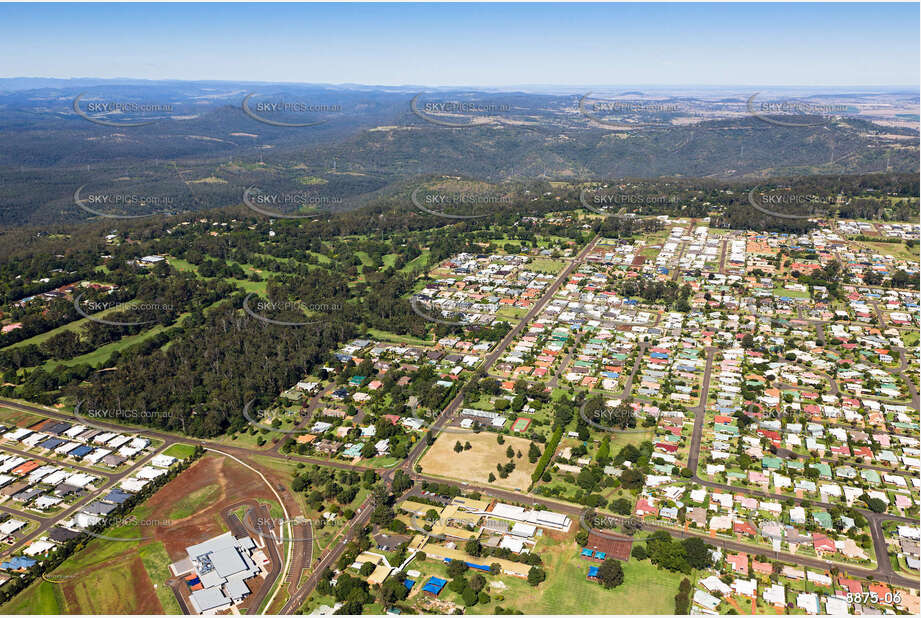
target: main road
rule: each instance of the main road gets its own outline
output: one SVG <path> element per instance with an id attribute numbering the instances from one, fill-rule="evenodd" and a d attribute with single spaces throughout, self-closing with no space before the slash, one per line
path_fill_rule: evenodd
<path id="1" fill-rule="evenodd" d="M 337 543 L 322 554 L 312 573 L 297 592 L 293 594 L 282 610 L 282 614 L 296 613 L 306 598 L 314 589 L 323 570 L 336 562 L 342 554 L 357 532 L 366 526 L 374 509 L 373 497 L 369 496 L 358 509 L 352 521 L 348 524 L 342 537 Z M 588 253 L 594 248 L 601 236 L 596 236 L 583 248 L 544 292 L 538 301 L 516 326 L 512 328 L 491 353 L 486 356 L 480 370 L 486 373 L 533 318 L 538 315 Z M 436 438 L 463 402 L 465 393 L 471 382 L 468 381 L 442 411 L 428 429 Z M 382 480 L 389 486 L 392 482 L 395 472 L 399 470 L 412 475 L 413 465 L 426 449 L 428 441 L 423 439 L 418 441 L 400 466 L 385 470 L 382 474 Z"/>

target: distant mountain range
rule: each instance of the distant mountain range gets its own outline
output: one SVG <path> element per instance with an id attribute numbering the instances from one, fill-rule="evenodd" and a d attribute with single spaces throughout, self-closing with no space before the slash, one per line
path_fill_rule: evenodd
<path id="1" fill-rule="evenodd" d="M 549 94 L 484 90 L 389 87 L 124 80 L 16 78 L 0 80 L 0 129 L 4 144 L 0 157 L 0 224 L 39 224 L 54 221 L 79 221 L 92 215 L 74 205 L 73 194 L 77 187 L 136 195 L 169 195 L 178 210 L 239 204 L 243 190 L 255 185 L 290 191 L 300 189 L 335 198 L 344 209 L 360 202 L 392 183 L 430 174 L 457 174 L 491 181 L 690 177 L 739 178 L 843 173 L 914 172 L 918 171 L 918 93 L 906 89 L 831 91 L 718 89 L 607 88 L 606 92 Z"/>

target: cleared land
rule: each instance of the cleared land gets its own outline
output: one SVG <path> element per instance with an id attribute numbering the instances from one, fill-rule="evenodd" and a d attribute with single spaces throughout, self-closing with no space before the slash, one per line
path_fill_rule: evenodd
<path id="1" fill-rule="evenodd" d="M 508 488 L 526 490 L 531 482 L 531 475 L 536 465 L 529 462 L 527 456 L 530 440 L 505 435 L 505 444 L 498 444 L 496 434 L 485 432 L 480 433 L 452 431 L 441 435 L 427 452 L 421 463 L 424 473 L 443 476 L 480 484 L 489 485 L 488 478 L 491 472 L 496 478 L 492 485 Z M 509 446 L 522 454 L 522 458 L 514 457 L 515 470 L 505 479 L 499 477 L 495 465 L 508 463 L 506 452 Z M 462 445 L 470 441 L 471 449 L 458 453 L 453 450 L 458 440 Z"/>
<path id="2" fill-rule="evenodd" d="M 22 411 L 5 407 L 0 407 L 0 421 L 8 425 L 14 425 L 18 427 L 26 427 L 39 422 L 44 419 L 37 415 Z"/>

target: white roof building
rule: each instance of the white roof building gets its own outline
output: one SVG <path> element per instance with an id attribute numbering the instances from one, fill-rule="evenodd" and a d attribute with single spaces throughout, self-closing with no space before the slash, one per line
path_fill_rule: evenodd
<path id="1" fill-rule="evenodd" d="M 499 546 L 501 548 L 507 549 L 517 554 L 525 550 L 525 543 L 524 539 L 517 537 L 506 535 L 502 537 Z"/>
<path id="2" fill-rule="evenodd" d="M 204 588 L 192 594 L 193 605 L 199 613 L 211 613 L 230 606 L 246 597 L 251 592 L 244 581 L 256 576 L 262 571 L 251 556 L 256 545 L 250 537 L 235 538 L 230 531 L 185 549 Z"/>
<path id="3" fill-rule="evenodd" d="M 705 587 L 710 592 L 719 592 L 724 595 L 730 594 L 732 592 L 732 588 L 723 582 L 717 577 L 715 575 L 711 575 L 706 578 L 701 579 L 699 583 Z"/>
<path id="4" fill-rule="evenodd" d="M 750 597 L 755 597 L 757 593 L 757 579 L 752 579 L 748 580 L 742 579 L 735 579 L 733 582 L 732 587 L 737 594 Z"/>
<path id="5" fill-rule="evenodd" d="M 714 611 L 719 605 L 721 601 L 720 599 L 702 590 L 696 589 L 693 598 L 694 603 L 711 611 Z"/>
<path id="6" fill-rule="evenodd" d="M 0 525 L 0 535 L 4 536 L 4 537 L 14 533 L 26 525 L 26 522 L 13 518 L 1 524 Z"/>
<path id="7" fill-rule="evenodd" d="M 766 602 L 772 605 L 785 607 L 786 603 L 785 590 L 784 586 L 779 584 L 773 584 L 763 591 L 763 597 Z"/>

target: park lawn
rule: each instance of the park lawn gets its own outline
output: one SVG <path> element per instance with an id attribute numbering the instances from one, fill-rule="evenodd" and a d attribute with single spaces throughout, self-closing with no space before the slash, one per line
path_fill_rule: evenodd
<path id="1" fill-rule="evenodd" d="M 301 607 L 299 613 L 304 614 L 309 614 L 311 610 L 315 609 L 321 605 L 326 605 L 329 607 L 335 606 L 336 600 L 332 595 L 322 595 L 314 591 L 306 598 L 304 603 Z"/>
<path id="2" fill-rule="evenodd" d="M 518 320 L 525 316 L 528 310 L 520 307 L 513 307 L 505 305 L 503 306 L 496 312 L 496 316 L 499 317 Z"/>
<path id="3" fill-rule="evenodd" d="M 383 256 L 382 257 L 383 268 L 392 267 L 395 265 L 398 254 L 394 253 L 390 253 Z"/>
<path id="4" fill-rule="evenodd" d="M 919 341 L 921 338 L 921 331 L 913 330 L 903 338 L 903 342 L 906 348 L 912 348 L 918 345 Z"/>
<path id="5" fill-rule="evenodd" d="M 267 449 L 271 447 L 277 439 L 280 441 L 287 437 L 295 437 L 292 435 L 270 431 L 267 429 L 255 428 L 255 433 L 250 433 L 250 427 L 246 427 L 239 432 L 230 434 L 223 434 L 213 439 L 212 441 L 231 446 L 238 446 L 253 449 Z M 258 444 L 261 437 L 264 441 L 262 445 Z"/>
<path id="6" fill-rule="evenodd" d="M 181 460 L 187 459 L 189 457 L 194 454 L 195 448 L 193 445 L 185 444 L 174 444 L 166 449 L 163 454 L 177 458 Z"/>
<path id="7" fill-rule="evenodd" d="M 387 468 L 392 467 L 398 463 L 402 462 L 404 460 L 388 455 L 383 455 L 385 456 L 374 457 L 362 460 L 358 465 L 361 466 L 377 468 Z"/>
<path id="8" fill-rule="evenodd" d="M 185 495 L 181 499 L 174 503 L 169 513 L 169 520 L 181 520 L 193 515 L 210 503 L 221 494 L 221 487 L 216 482 L 205 486 Z"/>
<path id="9" fill-rule="evenodd" d="M 295 438 L 296 434 L 292 433 L 297 425 L 303 420 L 298 407 L 292 405 L 287 408 L 273 407 L 271 411 L 272 417 L 263 417 L 254 411 L 257 415 L 256 421 L 259 425 L 246 426 L 239 432 L 221 435 L 213 440 L 217 442 L 234 446 L 240 446 L 244 445 L 252 449 L 264 449 L 269 448 L 274 444 L 289 438 Z M 275 418 L 281 421 L 277 428 L 272 425 Z M 261 438 L 263 443 L 259 444 Z"/>
<path id="10" fill-rule="evenodd" d="M 564 388 L 556 387 L 551 392 L 551 400 L 555 402 L 560 401 L 564 397 L 569 397 L 570 393 L 568 388 Z"/>
<path id="11" fill-rule="evenodd" d="M 0 607 L 0 613 L 15 615 L 57 615 L 69 613 L 65 600 L 58 584 L 51 583 L 39 578 L 4 605 Z"/>
<path id="12" fill-rule="evenodd" d="M 549 274 L 556 274 L 562 271 L 565 266 L 563 261 L 545 258 L 536 258 L 525 266 L 529 270 Z"/>
<path id="13" fill-rule="evenodd" d="M 588 567 L 597 564 L 579 558 L 579 546 L 573 541 L 554 541 L 539 549 L 548 578 L 535 588 L 522 579 L 506 576 L 498 578 L 509 588 L 502 590 L 491 589 L 492 603 L 483 606 L 477 605 L 467 609 L 468 613 L 493 613 L 497 605 L 531 614 L 674 614 L 674 598 L 683 575 L 659 569 L 647 561 L 632 560 L 623 563 L 624 583 L 614 589 L 606 590 L 598 583 L 587 580 Z M 487 581 L 494 581 L 493 577 L 487 575 Z M 502 595 L 504 599 L 498 600 L 496 595 Z"/>
<path id="14" fill-rule="evenodd" d="M 639 433 L 610 433 L 610 451 L 612 456 L 617 454 L 623 448 L 627 445 L 631 444 L 637 447 L 644 441 L 651 441 L 655 434 L 654 427 L 645 432 Z"/>

